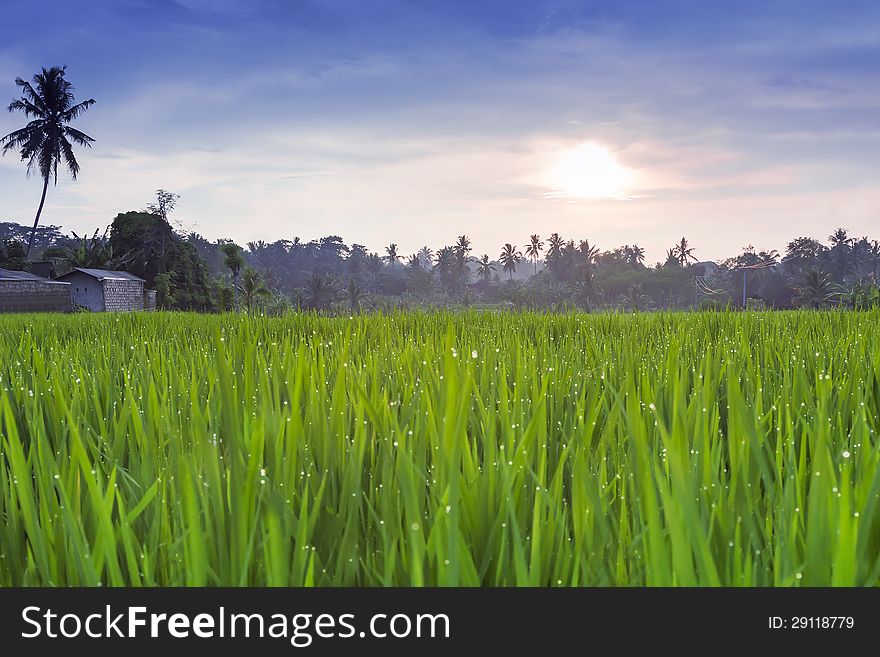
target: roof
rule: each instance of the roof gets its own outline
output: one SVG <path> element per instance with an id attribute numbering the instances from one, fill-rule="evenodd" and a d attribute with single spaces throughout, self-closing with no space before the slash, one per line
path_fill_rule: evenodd
<path id="1" fill-rule="evenodd" d="M 62 280 L 76 272 L 80 272 L 95 278 L 100 281 L 107 280 L 131 280 L 145 282 L 143 279 L 129 272 L 123 271 L 75 267 L 72 271 L 58 277 Z"/>
<path id="2" fill-rule="evenodd" d="M 8 270 L 0 268 L 0 280 L 29 281 L 34 281 L 46 283 L 70 284 L 59 281 L 52 281 L 29 272 Z"/>

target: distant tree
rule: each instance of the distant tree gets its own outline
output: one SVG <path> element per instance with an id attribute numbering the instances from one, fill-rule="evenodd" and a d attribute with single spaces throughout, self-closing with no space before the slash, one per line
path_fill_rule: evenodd
<path id="1" fill-rule="evenodd" d="M 578 249 L 584 259 L 584 261 L 588 268 L 593 264 L 599 253 L 599 248 L 593 245 L 592 246 L 587 238 L 579 241 Z"/>
<path id="2" fill-rule="evenodd" d="M 621 299 L 626 308 L 635 312 L 646 309 L 651 299 L 644 293 L 641 283 L 632 283 Z"/>
<path id="3" fill-rule="evenodd" d="M 676 250 L 674 249 L 667 249 L 665 262 L 663 264 L 664 267 L 682 267 L 676 254 Z"/>
<path id="4" fill-rule="evenodd" d="M 337 289 L 331 280 L 323 277 L 317 273 L 313 273 L 306 283 L 306 301 L 309 306 L 314 309 L 320 309 L 335 300 L 337 293 Z"/>
<path id="5" fill-rule="evenodd" d="M 95 139 L 68 125 L 96 102 L 93 98 L 76 104 L 73 85 L 65 79 L 66 67 L 53 67 L 48 69 L 44 68 L 32 78 L 32 84 L 18 77 L 14 82 L 22 89 L 22 96 L 12 101 L 8 108 L 10 112 L 21 111 L 30 120 L 25 127 L 14 131 L 0 139 L 3 154 L 11 150 L 18 149 L 21 160 L 27 162 L 28 175 L 35 170 L 39 171 L 43 184 L 42 194 L 27 247 L 25 257 L 29 258 L 44 204 L 50 177 L 57 183 L 59 163 L 63 162 L 75 181 L 80 169 L 73 151 L 73 144 L 89 148 Z"/>
<path id="6" fill-rule="evenodd" d="M 512 280 L 513 273 L 515 273 L 516 265 L 522 257 L 521 253 L 517 251 L 515 246 L 507 242 L 504 246 L 500 255 L 499 259 L 502 265 L 502 269 L 509 274 L 509 279 Z"/>
<path id="7" fill-rule="evenodd" d="M 795 303 L 803 307 L 818 308 L 826 307 L 834 302 L 837 296 L 831 277 L 827 274 L 813 269 L 806 271 L 802 279 L 796 286 L 796 295 L 794 299 Z"/>
<path id="8" fill-rule="evenodd" d="M 636 265 L 643 265 L 645 258 L 645 254 L 644 249 L 637 245 L 633 245 L 630 249 L 629 254 L 630 259 L 630 263 Z"/>
<path id="9" fill-rule="evenodd" d="M 61 248 L 61 256 L 69 264 L 71 268 L 76 267 L 106 269 L 123 269 L 136 256 L 134 252 L 125 253 L 114 256 L 112 245 L 107 235 L 109 226 L 100 237 L 97 228 L 90 238 L 72 233 L 75 240 L 74 244 Z"/>
<path id="10" fill-rule="evenodd" d="M 433 260 L 433 252 L 431 248 L 426 245 L 419 249 L 418 254 L 423 269 L 428 270 L 431 268 Z"/>
<path id="11" fill-rule="evenodd" d="M 5 239 L 0 242 L 0 268 L 9 270 L 18 271 L 24 270 L 27 264 L 25 247 L 21 241 L 9 239 Z"/>
<path id="12" fill-rule="evenodd" d="M 540 240 L 540 236 L 536 234 L 530 235 L 530 240 L 525 251 L 526 255 L 532 260 L 534 267 L 534 273 L 537 274 L 537 262 L 544 247 L 544 243 Z"/>
<path id="13" fill-rule="evenodd" d="M 245 265 L 241 278 L 241 291 L 244 297 L 247 312 L 250 313 L 259 299 L 266 299 L 271 297 L 271 292 L 266 285 L 262 275 L 257 270 Z"/>
<path id="14" fill-rule="evenodd" d="M 400 258 L 398 251 L 398 247 L 396 243 L 392 243 L 385 248 L 386 255 L 385 258 L 393 270 L 396 266 Z"/>
<path id="15" fill-rule="evenodd" d="M 456 267 L 457 273 L 463 280 L 467 280 L 469 272 L 467 268 L 467 262 L 469 259 L 469 254 L 472 249 L 470 240 L 467 235 L 460 235 L 453 249 L 456 259 Z"/>
<path id="16" fill-rule="evenodd" d="M 164 220 L 169 223 L 169 217 L 180 197 L 179 195 L 159 188 L 156 192 L 156 201 L 147 205 L 146 212 L 159 216 Z"/>
<path id="17" fill-rule="evenodd" d="M 492 274 L 496 269 L 495 265 L 490 260 L 488 254 L 484 254 L 481 258 L 477 260 L 477 274 L 486 282 L 490 282 Z"/>
<path id="18" fill-rule="evenodd" d="M 343 291 L 344 296 L 348 303 L 350 308 L 354 312 L 359 312 L 363 303 L 364 295 L 363 291 L 354 279 L 350 279 Z"/>
<path id="19" fill-rule="evenodd" d="M 696 261 L 697 259 L 693 254 L 695 249 L 689 246 L 689 244 L 685 237 L 682 237 L 679 243 L 674 248 L 674 253 L 681 267 L 686 267 L 689 261 Z"/>
<path id="20" fill-rule="evenodd" d="M 596 275 L 592 272 L 586 271 L 577 279 L 570 284 L 570 291 L 576 303 L 580 306 L 588 311 L 592 309 L 599 296 L 599 287 Z"/>
<path id="21" fill-rule="evenodd" d="M 229 269 L 232 277 L 233 283 L 235 309 L 237 312 L 239 308 L 238 293 L 239 289 L 238 280 L 239 274 L 242 268 L 246 264 L 241 252 L 241 248 L 232 242 L 228 242 L 223 244 L 220 248 L 225 257 L 224 262 L 225 267 Z"/>

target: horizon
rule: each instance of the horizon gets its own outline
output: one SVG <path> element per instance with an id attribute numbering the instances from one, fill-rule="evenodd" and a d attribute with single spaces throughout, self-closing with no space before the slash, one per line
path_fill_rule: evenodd
<path id="1" fill-rule="evenodd" d="M 860 2 L 744 2 L 733 12 L 690 2 L 497 2 L 406 3 L 323 0 L 290 4 L 156 0 L 78 2 L 58 1 L 69 10 L 45 16 L 22 0 L 11 0 L 10 22 L 43 21 L 45 38 L 37 45 L 23 32 L 10 34 L 0 49 L 0 103 L 18 97 L 14 77 L 29 79 L 41 66 L 66 65 L 79 100 L 98 100 L 74 125 L 97 139 L 92 150 L 76 149 L 82 171 L 76 183 L 64 172 L 48 195 L 41 223 L 89 235 L 121 212 L 144 208 L 159 187 L 182 195 L 174 218 L 209 239 L 229 238 L 239 243 L 336 235 L 380 253 L 392 241 L 407 255 L 426 244 L 435 250 L 465 233 L 473 239 L 474 252 L 496 258 L 505 241 L 522 248 L 531 233 L 589 240 L 604 250 L 635 243 L 645 248 L 647 264 L 665 260 L 665 250 L 686 235 L 700 261 L 730 258 L 747 246 L 783 252 L 788 241 L 802 234 L 823 241 L 840 225 L 855 237 L 875 231 L 880 197 L 872 176 L 880 164 L 876 62 L 880 56 L 880 7 Z M 0 157 L 0 183 L 5 191 L 0 220 L 30 225 L 40 190 L 40 176 L 27 177 L 17 156 Z M 0 134 L 23 126 L 22 114 L 0 114 Z"/>

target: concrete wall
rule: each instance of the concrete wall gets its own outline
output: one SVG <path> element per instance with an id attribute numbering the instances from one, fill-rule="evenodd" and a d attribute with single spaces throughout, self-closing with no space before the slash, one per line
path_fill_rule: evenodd
<path id="1" fill-rule="evenodd" d="M 144 285 L 143 281 L 105 279 L 103 282 L 104 310 L 113 312 L 118 311 L 144 310 Z"/>
<path id="2" fill-rule="evenodd" d="M 70 283 L 70 293 L 74 304 L 92 311 L 99 312 L 105 310 L 104 303 L 104 292 L 102 283 L 93 277 L 81 272 L 73 272 L 64 279 Z"/>
<path id="3" fill-rule="evenodd" d="M 0 280 L 0 312 L 68 312 L 72 311 L 71 292 L 71 286 L 64 283 L 22 280 Z"/>
<path id="4" fill-rule="evenodd" d="M 156 290 L 144 289 L 144 310 L 151 311 L 155 311 L 157 307 L 157 294 Z"/>

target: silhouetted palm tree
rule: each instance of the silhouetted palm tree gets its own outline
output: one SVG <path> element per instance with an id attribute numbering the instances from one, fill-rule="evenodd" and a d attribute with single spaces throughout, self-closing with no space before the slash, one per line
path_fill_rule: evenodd
<path id="1" fill-rule="evenodd" d="M 693 254 L 694 248 L 690 247 L 688 242 L 685 237 L 682 237 L 680 242 L 674 247 L 674 254 L 679 263 L 683 267 L 687 266 L 687 265 L 690 260 L 696 261 L 697 259 Z"/>
<path id="2" fill-rule="evenodd" d="M 490 261 L 488 254 L 484 254 L 481 258 L 477 260 L 477 274 L 482 277 L 484 281 L 488 282 L 491 278 L 492 273 L 496 270 L 495 264 Z"/>
<path id="3" fill-rule="evenodd" d="M 220 249 L 224 256 L 224 265 L 230 270 L 233 280 L 233 286 L 235 297 L 235 308 L 237 312 L 239 308 L 238 301 L 238 277 L 241 270 L 245 263 L 240 247 L 233 243 L 229 242 L 221 245 Z"/>
<path id="4" fill-rule="evenodd" d="M 421 259 L 417 253 L 412 253 L 407 259 L 407 266 L 413 269 L 422 269 Z"/>
<path id="5" fill-rule="evenodd" d="M 419 259 L 420 257 L 422 267 L 426 270 L 430 268 L 432 262 L 433 256 L 433 252 L 431 248 L 426 245 L 419 249 L 418 253 Z"/>
<path id="6" fill-rule="evenodd" d="M 335 299 L 337 292 L 336 287 L 330 279 L 326 279 L 317 273 L 313 273 L 306 283 L 306 301 L 311 308 L 318 309 L 322 308 L 326 304 L 331 302 Z"/>
<path id="7" fill-rule="evenodd" d="M 503 270 L 509 274 L 509 279 L 512 280 L 512 276 L 516 269 L 516 265 L 522 257 L 521 253 L 517 251 L 515 246 L 509 243 L 506 243 L 503 248 L 499 258 L 502 265 Z"/>
<path id="8" fill-rule="evenodd" d="M 241 291 L 244 296 L 247 312 L 250 313 L 257 299 L 271 296 L 271 292 L 266 285 L 262 275 L 256 270 L 246 265 L 242 275 Z"/>
<path id="9" fill-rule="evenodd" d="M 532 261 L 534 265 L 534 271 L 537 275 L 537 262 L 540 257 L 540 254 L 543 250 L 544 244 L 540 239 L 539 235 L 534 234 L 530 236 L 530 241 L 526 248 L 526 254 Z"/>
<path id="10" fill-rule="evenodd" d="M 400 257 L 398 253 L 398 247 L 396 243 L 393 243 L 388 246 L 385 249 L 386 254 L 385 259 L 391 266 L 393 270 L 398 262 Z"/>
<path id="11" fill-rule="evenodd" d="M 559 235 L 558 233 L 552 233 L 550 237 L 548 243 L 547 259 L 550 260 L 555 259 L 560 257 L 564 241 Z"/>
<path id="12" fill-rule="evenodd" d="M 44 204 L 50 177 L 57 183 L 59 162 L 63 162 L 75 181 L 80 168 L 73 152 L 72 143 L 89 148 L 94 139 L 81 131 L 72 128 L 69 124 L 96 102 L 92 98 L 76 104 L 72 85 L 65 78 L 66 67 L 53 67 L 49 69 L 44 68 L 32 78 L 33 85 L 19 77 L 14 81 L 22 90 L 22 97 L 12 101 L 8 107 L 10 112 L 21 111 L 31 120 L 25 127 L 8 134 L 0 140 L 3 154 L 17 148 L 22 161 L 27 161 L 28 174 L 35 170 L 39 171 L 43 181 L 42 193 L 27 247 L 26 258 L 29 257 Z"/>
<path id="13" fill-rule="evenodd" d="M 637 245 L 633 245 L 630 250 L 630 260 L 632 264 L 643 264 L 645 259 L 645 252 L 643 248 Z"/>
<path id="14" fill-rule="evenodd" d="M 580 240 L 578 249 L 584 258 L 587 264 L 590 265 L 594 262 L 599 253 L 599 247 L 591 245 L 588 239 Z"/>

